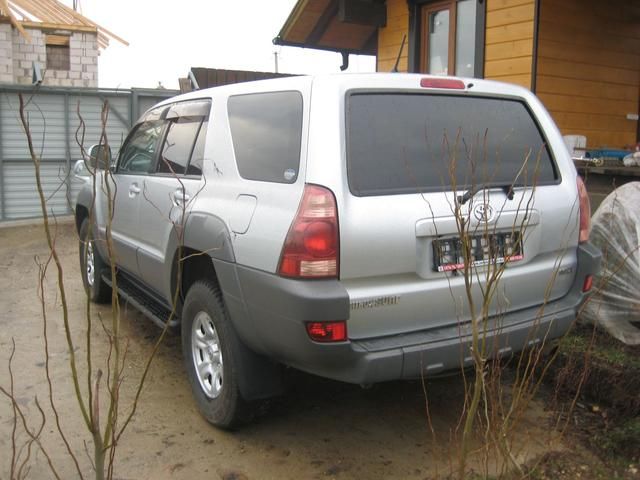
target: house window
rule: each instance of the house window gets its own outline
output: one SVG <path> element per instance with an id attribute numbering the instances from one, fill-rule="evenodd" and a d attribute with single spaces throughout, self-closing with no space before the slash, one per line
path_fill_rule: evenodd
<path id="1" fill-rule="evenodd" d="M 69 36 L 59 35 L 46 35 L 46 63 L 47 69 L 68 71 L 70 68 L 70 57 Z"/>
<path id="2" fill-rule="evenodd" d="M 479 0 L 446 0 L 435 2 L 417 2 L 415 14 L 419 23 L 416 30 L 418 30 L 414 44 L 417 48 L 417 66 L 419 71 L 435 75 L 454 75 L 472 77 L 482 76 L 482 69 L 481 50 L 483 42 L 482 37 L 484 29 L 484 2 L 479 4 Z"/>

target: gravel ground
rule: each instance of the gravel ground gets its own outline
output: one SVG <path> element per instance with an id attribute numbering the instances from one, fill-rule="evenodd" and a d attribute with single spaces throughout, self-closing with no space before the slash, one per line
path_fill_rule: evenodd
<path id="1" fill-rule="evenodd" d="M 143 391 L 138 412 L 118 447 L 115 479 L 149 478 L 294 479 L 304 478 L 413 479 L 438 478 L 448 472 L 457 450 L 450 440 L 459 422 L 464 385 L 460 376 L 431 381 L 426 385 L 433 430 L 429 426 L 422 382 L 396 382 L 377 386 L 367 390 L 298 373 L 289 374 L 290 391 L 255 422 L 234 433 L 220 431 L 206 423 L 197 413 L 183 368 L 179 337 L 171 336 L 161 346 Z M 49 402 L 45 373 L 42 308 L 38 298 L 38 262 L 46 261 L 47 250 L 41 225 L 0 228 L 0 385 L 9 388 L 8 362 L 13 338 L 17 347 L 13 361 L 16 400 L 26 413 L 30 426 L 39 422 L 36 397 L 48 416 L 41 439 L 62 479 L 78 476 L 58 437 Z M 54 266 L 48 266 L 44 297 L 48 322 L 50 369 L 54 386 L 53 395 L 63 426 L 86 478 L 92 476 L 89 454 L 92 445 L 73 394 Z M 64 268 L 64 278 L 77 359 L 81 362 L 81 388 L 86 387 L 86 303 L 77 264 L 77 236 L 71 223 L 59 226 L 56 243 Z M 145 361 L 160 330 L 134 310 L 125 309 L 121 325 L 128 344 L 122 402 L 128 406 Z M 534 401 L 518 425 L 516 457 L 523 461 L 546 452 L 566 450 L 567 446 L 551 437 L 551 419 L 540 401 Z M 8 478 L 11 458 L 13 419 L 9 401 L 0 396 L 0 456 L 0 478 Z M 104 364 L 108 342 L 97 321 L 92 336 L 94 368 Z M 52 478 L 43 454 L 34 448 L 29 465 L 29 478 Z M 94 319 L 110 320 L 110 308 L 90 306 Z M 476 451 L 473 460 L 480 471 L 481 454 Z M 18 433 L 18 447 L 24 443 L 24 433 Z"/>

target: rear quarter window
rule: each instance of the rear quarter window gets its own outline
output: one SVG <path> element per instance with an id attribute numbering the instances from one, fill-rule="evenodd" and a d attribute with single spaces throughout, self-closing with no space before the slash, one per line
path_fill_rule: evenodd
<path id="1" fill-rule="evenodd" d="M 354 195 L 361 196 L 427 192 L 467 188 L 478 185 L 504 185 L 525 186 L 556 183 L 558 179 L 556 168 L 540 129 L 526 105 L 520 101 L 511 99 L 473 96 L 400 93 L 356 92 L 346 96 L 347 150 L 347 167 L 350 190 Z"/>
<path id="2" fill-rule="evenodd" d="M 285 91 L 232 96 L 228 100 L 228 111 L 232 140 L 238 169 L 241 176 L 245 179 L 280 183 L 294 183 L 298 175 L 300 160 L 303 106 L 302 96 L 299 92 Z"/>

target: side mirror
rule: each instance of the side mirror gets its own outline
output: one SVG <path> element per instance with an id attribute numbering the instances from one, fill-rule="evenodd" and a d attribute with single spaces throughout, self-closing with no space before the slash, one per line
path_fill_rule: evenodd
<path id="1" fill-rule="evenodd" d="M 89 159 L 88 160 L 89 165 L 93 168 L 97 168 L 103 170 L 107 170 L 110 168 L 112 157 L 110 146 L 100 144 L 96 144 L 91 146 L 88 150 Z"/>

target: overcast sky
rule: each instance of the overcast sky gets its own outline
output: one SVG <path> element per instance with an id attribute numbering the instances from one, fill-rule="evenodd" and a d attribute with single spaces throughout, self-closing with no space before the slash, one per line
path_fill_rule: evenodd
<path id="1" fill-rule="evenodd" d="M 130 45 L 126 47 L 112 39 L 109 47 L 101 52 L 99 60 L 99 87 L 157 87 L 159 82 L 167 88 L 178 88 L 178 78 L 186 76 L 191 67 L 201 67 L 263 71 L 274 71 L 274 51 L 279 53 L 279 72 L 294 73 L 311 73 L 338 72 L 342 57 L 336 53 L 290 47 L 276 47 L 272 43 L 297 0 L 80 0 L 81 13 L 100 25 L 128 41 Z M 351 55 L 349 71 L 375 71 L 374 57 Z M 60 0 L 71 7 L 73 0 Z"/>

